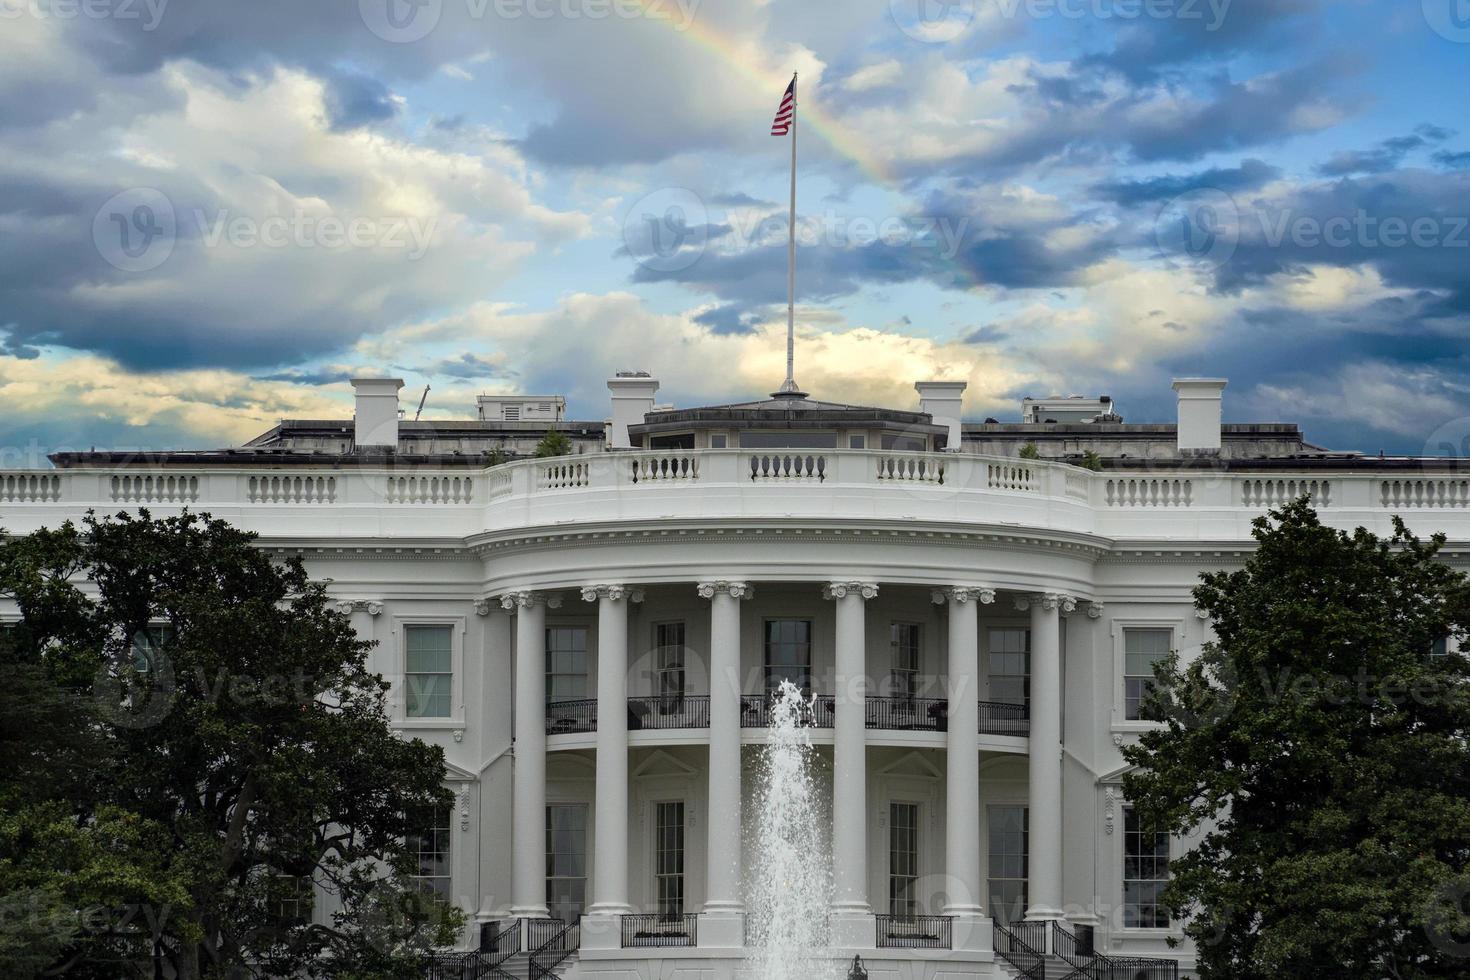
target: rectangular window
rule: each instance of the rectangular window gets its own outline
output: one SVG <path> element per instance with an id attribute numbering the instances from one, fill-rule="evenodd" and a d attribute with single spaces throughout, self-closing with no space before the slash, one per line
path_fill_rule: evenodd
<path id="1" fill-rule="evenodd" d="M 918 869 L 918 835 L 919 809 L 918 804 L 891 802 L 889 814 L 889 915 L 911 917 L 918 913 L 917 891 Z"/>
<path id="2" fill-rule="evenodd" d="M 866 439 L 865 435 L 850 435 L 849 440 L 849 448 L 853 450 L 862 450 L 866 448 Z"/>
<path id="3" fill-rule="evenodd" d="M 427 893 L 432 893 L 447 901 L 451 898 L 450 843 L 450 808 L 436 806 L 420 811 L 411 823 L 414 828 L 407 837 L 406 844 L 410 854 L 417 858 L 417 872 L 414 877 L 420 888 Z"/>
<path id="4" fill-rule="evenodd" d="M 579 626 L 559 626 L 546 629 L 547 672 L 546 679 L 546 696 L 548 703 L 588 698 L 588 628 Z"/>
<path id="5" fill-rule="evenodd" d="M 546 807 L 546 899 L 551 917 L 574 923 L 582 913 L 585 905 L 587 876 L 587 837 L 588 809 L 585 804 L 553 804 Z"/>
<path id="6" fill-rule="evenodd" d="M 267 918 L 279 928 L 286 929 L 304 926 L 311 923 L 314 904 L 314 892 L 311 878 L 307 876 L 296 876 L 271 873 L 267 879 Z"/>
<path id="7" fill-rule="evenodd" d="M 728 436 L 722 433 L 720 434 L 711 434 L 709 438 L 709 444 L 711 449 L 726 449 L 728 444 Z"/>
<path id="8" fill-rule="evenodd" d="M 141 672 L 151 671 L 158 663 L 157 653 L 175 637 L 176 631 L 172 625 L 156 625 L 147 627 L 133 635 L 132 652 L 134 669 Z"/>
<path id="9" fill-rule="evenodd" d="M 404 628 L 406 716 L 410 718 L 446 718 L 451 716 L 452 663 L 452 628 L 448 626 L 408 626 Z"/>
<path id="10" fill-rule="evenodd" d="M 656 809 L 655 832 L 655 864 L 656 892 L 658 913 L 663 916 L 682 916 L 684 905 L 684 841 L 685 825 L 684 802 L 658 802 Z"/>
<path id="11" fill-rule="evenodd" d="M 890 643 L 892 656 L 891 683 L 893 698 L 912 699 L 918 695 L 920 662 L 920 625 L 915 623 L 892 623 L 890 629 Z"/>
<path id="12" fill-rule="evenodd" d="M 1169 835 L 1146 830 L 1134 809 L 1130 807 L 1124 810 L 1124 926 L 1128 928 L 1169 928 L 1170 922 L 1169 913 L 1161 901 L 1162 892 L 1167 884 L 1170 855 Z"/>
<path id="13" fill-rule="evenodd" d="M 1432 661 L 1436 659 L 1443 658 L 1449 655 L 1449 637 L 1440 637 L 1432 642 L 1429 652 L 1429 659 Z"/>
<path id="14" fill-rule="evenodd" d="M 1125 687 L 1125 720 L 1137 720 L 1141 717 L 1140 708 L 1154 682 L 1153 665 L 1171 655 L 1172 631 L 1168 629 L 1125 629 L 1124 634 L 1125 656 L 1124 683 Z"/>
<path id="15" fill-rule="evenodd" d="M 811 449 L 837 449 L 837 433 L 805 432 L 790 430 L 772 430 L 770 431 L 749 431 L 740 433 L 740 444 L 742 448 L 788 448 Z"/>
<path id="16" fill-rule="evenodd" d="M 778 689 L 782 681 L 788 680 L 810 695 L 812 685 L 811 668 L 811 620 L 770 620 L 765 623 L 764 661 L 766 691 L 770 694 Z"/>
<path id="17" fill-rule="evenodd" d="M 883 435 L 880 442 L 882 450 L 908 452 L 922 452 L 928 449 L 927 439 L 923 437 L 896 435 Z"/>
<path id="18" fill-rule="evenodd" d="M 1029 705 L 1029 630 L 1017 628 L 989 629 L 988 640 L 988 659 L 990 694 L 990 701 L 1011 704 Z"/>
<path id="19" fill-rule="evenodd" d="M 1019 921 L 1024 918 L 1028 901 L 1028 810 L 1026 806 L 998 805 L 988 807 L 988 888 L 991 916 L 1004 924 Z"/>
<path id="20" fill-rule="evenodd" d="M 682 706 L 685 690 L 685 624 L 681 622 L 655 624 L 655 645 L 658 695 L 661 709 L 667 711 L 678 711 Z"/>

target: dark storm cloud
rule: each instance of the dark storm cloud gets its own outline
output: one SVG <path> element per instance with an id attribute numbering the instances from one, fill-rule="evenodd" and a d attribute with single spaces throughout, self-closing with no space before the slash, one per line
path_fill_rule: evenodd
<path id="1" fill-rule="evenodd" d="M 697 315 L 693 318 L 695 322 L 708 328 L 711 333 L 717 335 L 741 335 L 755 333 L 754 319 L 749 312 L 732 305 L 723 305 L 712 308 Z"/>
<path id="2" fill-rule="evenodd" d="M 1188 10 L 1189 15 L 1121 21 L 1112 49 L 1087 61 L 1114 69 L 1139 82 L 1153 80 L 1162 69 L 1204 60 L 1219 60 L 1247 50 L 1260 53 L 1287 47 L 1306 39 L 1311 15 L 1321 12 L 1323 0 L 1237 0 L 1213 5 L 1203 0 L 1196 5 L 1178 5 L 1181 12 Z"/>
<path id="3" fill-rule="evenodd" d="M 1378 174 L 1397 169 L 1410 152 L 1442 142 L 1454 134 L 1440 127 L 1425 124 L 1417 128 L 1414 133 L 1385 140 L 1369 150 L 1342 151 L 1333 155 L 1327 162 L 1317 167 L 1317 172 L 1324 176 L 1344 176 L 1356 174 Z"/>
<path id="4" fill-rule="evenodd" d="M 821 303 L 854 293 L 864 286 L 924 281 L 948 289 L 964 289 L 983 284 L 1014 288 L 1059 287 L 1076 283 L 1078 274 L 1113 254 L 1118 244 L 1087 215 L 1068 215 L 1008 210 L 1009 205 L 988 200 L 982 192 L 969 188 L 931 194 L 920 211 L 882 219 L 859 215 L 799 216 L 798 221 L 798 300 Z M 772 218 L 768 232 L 746 246 L 730 249 L 709 249 L 685 267 L 671 270 L 647 262 L 634 270 L 634 282 L 675 282 L 711 293 L 741 312 L 783 301 L 786 295 L 785 220 Z M 1055 231 L 1084 231 L 1064 238 L 1072 244 L 1056 245 Z M 732 228 L 728 244 L 741 242 L 739 233 Z M 717 314 L 727 324 L 730 312 Z"/>
<path id="5" fill-rule="evenodd" d="M 1191 192 L 1207 188 L 1233 192 L 1257 189 L 1279 178 L 1282 173 L 1281 169 L 1258 159 L 1246 159 L 1236 168 L 1213 168 L 1191 174 L 1162 176 L 1131 180 L 1124 180 L 1098 184 L 1092 189 L 1095 195 L 1125 206 L 1129 206 L 1169 200 Z"/>

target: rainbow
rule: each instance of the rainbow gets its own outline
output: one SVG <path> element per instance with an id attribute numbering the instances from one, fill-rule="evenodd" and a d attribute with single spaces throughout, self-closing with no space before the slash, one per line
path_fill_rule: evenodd
<path id="1" fill-rule="evenodd" d="M 712 53 L 733 70 L 756 85 L 771 88 L 773 111 L 786 80 L 783 76 L 774 76 L 752 66 L 738 48 L 693 17 L 682 29 L 667 15 L 666 4 L 656 0 L 633 0 L 650 21 L 666 25 L 669 29 Z M 866 175 L 879 184 L 890 187 L 898 186 L 899 180 L 887 163 L 870 152 L 859 137 L 811 102 L 802 103 L 800 88 L 798 94 L 798 131 L 815 130 L 825 143 L 843 157 L 850 160 Z"/>

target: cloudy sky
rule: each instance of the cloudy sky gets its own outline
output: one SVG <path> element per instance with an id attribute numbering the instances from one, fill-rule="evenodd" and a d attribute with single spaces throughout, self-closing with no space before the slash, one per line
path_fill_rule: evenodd
<path id="1" fill-rule="evenodd" d="M 432 385 L 425 417 L 467 417 L 477 392 L 566 393 L 575 417 L 603 418 L 612 371 L 651 370 L 675 405 L 769 393 L 784 374 L 786 202 L 790 141 L 769 136 L 771 117 L 792 71 L 799 72 L 798 381 L 821 398 L 912 406 L 917 378 L 968 379 L 968 415 L 1016 418 L 1023 395 L 1111 393 L 1131 421 L 1170 419 L 1172 375 L 1226 375 L 1229 420 L 1298 421 L 1316 443 L 1371 452 L 1466 452 L 1470 416 L 1470 3 L 1460 0 L 149 0 L 0 0 L 0 451 L 7 466 L 63 448 L 210 447 L 243 441 L 284 417 L 347 417 L 352 375 L 401 375 L 409 398 Z"/>

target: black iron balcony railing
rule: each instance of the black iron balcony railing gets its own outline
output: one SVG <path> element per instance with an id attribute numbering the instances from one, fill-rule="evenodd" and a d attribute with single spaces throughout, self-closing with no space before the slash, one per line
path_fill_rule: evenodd
<path id="1" fill-rule="evenodd" d="M 741 700 L 741 726 L 748 728 L 770 727 L 772 698 L 768 695 L 742 695 Z M 827 695 L 816 695 L 809 727 L 824 728 L 832 728 L 834 724 L 834 697 Z"/>
<path id="2" fill-rule="evenodd" d="M 629 721 L 628 726 L 630 730 L 700 729 L 710 727 L 710 697 L 706 695 L 659 695 L 628 698 Z"/>
<path id="3" fill-rule="evenodd" d="M 697 914 L 665 914 L 637 914 L 621 916 L 621 948 L 666 947 L 693 947 L 697 945 Z"/>
<path id="4" fill-rule="evenodd" d="M 596 732 L 597 699 L 580 699 L 548 702 L 546 706 L 546 731 L 547 735 L 558 734 Z"/>
<path id="5" fill-rule="evenodd" d="M 876 916 L 877 924 L 876 944 L 878 948 L 913 948 L 950 949 L 952 944 L 952 918 L 947 916 L 918 915 L 900 916 L 880 914 Z"/>
<path id="6" fill-rule="evenodd" d="M 946 731 L 948 727 L 948 702 L 944 699 L 888 697 L 869 697 L 866 706 L 866 728 L 881 730 L 907 730 Z M 978 734 L 1025 736 L 1029 731 L 1028 707 L 1023 704 L 981 701 L 979 705 Z"/>
<path id="7" fill-rule="evenodd" d="M 979 733 L 991 735 L 1007 735 L 1026 736 L 1029 731 L 1029 705 L 1003 702 L 982 701 L 979 705 Z"/>
<path id="8" fill-rule="evenodd" d="M 942 731 L 946 729 L 948 702 L 944 699 L 888 697 L 869 697 L 866 702 L 866 725 L 867 729 L 892 730 L 915 730 Z"/>
<path id="9" fill-rule="evenodd" d="M 710 697 L 706 695 L 654 695 L 627 698 L 627 726 L 630 731 L 649 730 L 706 729 L 710 727 Z M 945 699 L 888 697 L 869 697 L 865 705 L 865 727 L 874 730 L 946 731 L 948 727 L 948 703 Z M 547 735 L 596 732 L 599 703 L 594 699 L 550 701 L 546 707 L 546 731 Z M 978 734 L 1025 736 L 1029 730 L 1029 709 L 1023 704 L 979 701 Z M 770 727 L 771 699 L 764 695 L 743 695 L 740 700 L 741 727 L 750 728 Z M 834 725 L 835 699 L 829 695 L 816 695 L 810 726 L 829 729 Z"/>

